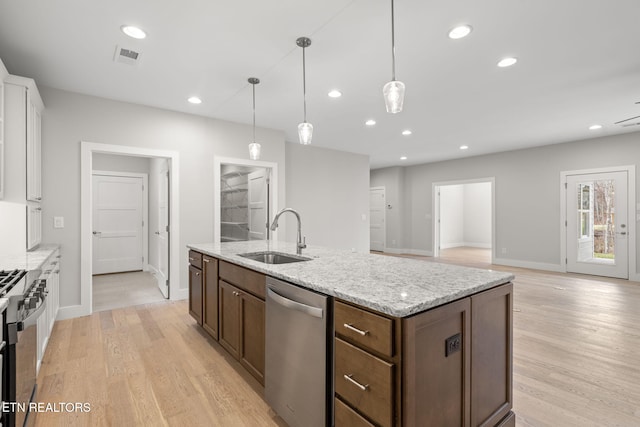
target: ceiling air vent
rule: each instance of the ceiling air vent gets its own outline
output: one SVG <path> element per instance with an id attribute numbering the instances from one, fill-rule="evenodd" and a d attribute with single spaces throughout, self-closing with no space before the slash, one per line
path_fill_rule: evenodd
<path id="1" fill-rule="evenodd" d="M 135 65 L 139 63 L 141 57 L 141 53 L 130 49 L 124 48 L 120 46 L 116 46 L 115 56 L 113 61 L 130 65 Z"/>

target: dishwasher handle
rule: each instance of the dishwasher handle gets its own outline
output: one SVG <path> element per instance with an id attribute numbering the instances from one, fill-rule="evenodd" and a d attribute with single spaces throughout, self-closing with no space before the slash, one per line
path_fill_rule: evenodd
<path id="1" fill-rule="evenodd" d="M 321 308 L 311 306 L 297 302 L 293 300 L 287 298 L 279 294 L 270 288 L 267 288 L 267 295 L 275 302 L 287 308 L 301 312 L 314 317 L 321 318 L 323 317 L 323 309 Z"/>

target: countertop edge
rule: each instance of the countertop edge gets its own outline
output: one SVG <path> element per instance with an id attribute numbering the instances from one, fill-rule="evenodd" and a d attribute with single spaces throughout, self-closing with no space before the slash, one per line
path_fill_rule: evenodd
<path id="1" fill-rule="evenodd" d="M 308 289 L 368 308 L 375 311 L 397 318 L 405 318 L 481 292 L 513 281 L 514 275 L 506 272 L 500 278 L 439 297 L 426 300 L 422 303 L 412 304 L 402 308 L 395 308 L 387 306 L 370 298 L 359 296 L 322 286 L 278 271 L 266 264 L 244 258 L 235 254 L 230 256 L 220 251 L 212 250 L 204 247 L 211 244 L 186 244 L 188 248 L 233 264 L 279 279 L 283 280 Z M 409 260 L 415 262 L 427 262 L 416 260 Z M 470 268 L 457 266 L 461 269 L 468 269 Z M 480 271 L 488 271 L 490 270 L 472 269 Z M 337 253 L 347 252 L 338 250 Z"/>

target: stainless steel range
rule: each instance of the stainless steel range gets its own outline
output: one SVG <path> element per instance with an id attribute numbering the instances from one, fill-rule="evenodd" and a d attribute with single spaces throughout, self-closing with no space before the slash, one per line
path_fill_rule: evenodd
<path id="1" fill-rule="evenodd" d="M 14 270 L 0 272 L 0 297 L 9 298 L 9 304 L 4 315 L 3 333 L 7 344 L 3 352 L 2 400 L 9 404 L 10 411 L 2 414 L 2 426 L 19 427 L 33 424 L 36 416 L 29 416 L 29 403 L 35 398 L 36 388 L 37 330 L 37 319 L 46 307 L 46 281 L 38 280 L 41 274 L 41 270 Z"/>

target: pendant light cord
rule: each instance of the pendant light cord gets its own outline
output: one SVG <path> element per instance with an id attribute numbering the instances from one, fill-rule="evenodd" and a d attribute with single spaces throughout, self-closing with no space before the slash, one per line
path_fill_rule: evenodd
<path id="1" fill-rule="evenodd" d="M 304 47 L 302 48 L 303 52 L 303 102 L 304 120 L 302 121 L 306 122 L 306 69 L 305 52 L 306 48 Z"/>
<path id="2" fill-rule="evenodd" d="M 394 15 L 394 0 L 391 0 L 391 27 L 392 33 L 391 37 L 392 43 L 392 81 L 396 81 L 395 70 L 395 36 Z"/>
<path id="3" fill-rule="evenodd" d="M 255 144 L 255 132 L 256 128 L 255 121 L 255 84 L 256 83 L 252 84 L 253 94 L 253 141 Z"/>

